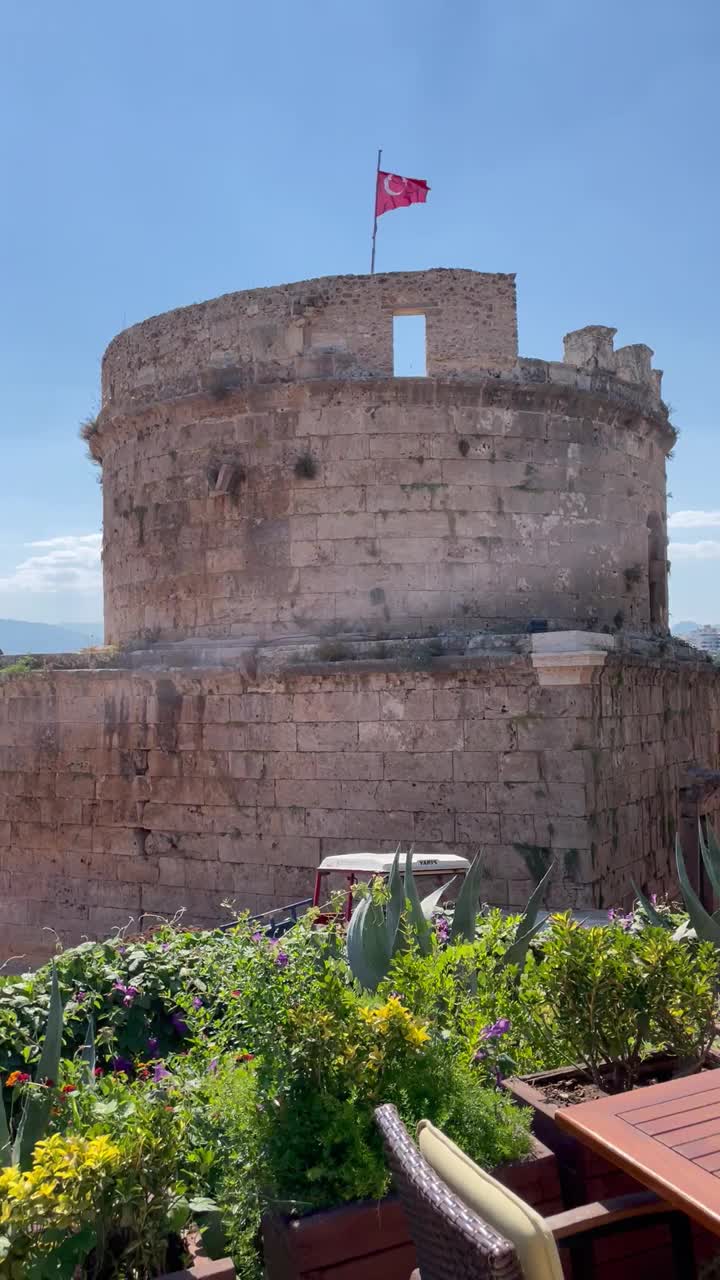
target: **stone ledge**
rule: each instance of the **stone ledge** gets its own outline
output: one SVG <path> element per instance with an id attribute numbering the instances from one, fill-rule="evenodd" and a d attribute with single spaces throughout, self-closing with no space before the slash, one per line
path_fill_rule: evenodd
<path id="1" fill-rule="evenodd" d="M 531 659 L 541 687 L 583 685 L 591 683 L 595 672 L 603 667 L 608 653 L 616 647 L 614 637 L 603 634 L 578 631 L 539 633 L 533 636 Z"/>

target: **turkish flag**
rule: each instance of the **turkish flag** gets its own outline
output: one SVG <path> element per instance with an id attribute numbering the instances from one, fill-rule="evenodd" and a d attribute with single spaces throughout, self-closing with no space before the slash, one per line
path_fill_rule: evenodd
<path id="1" fill-rule="evenodd" d="M 430 189 L 426 181 L 402 177 L 398 175 L 378 170 L 377 179 L 375 217 L 400 207 L 406 207 L 415 203 L 425 203 Z"/>

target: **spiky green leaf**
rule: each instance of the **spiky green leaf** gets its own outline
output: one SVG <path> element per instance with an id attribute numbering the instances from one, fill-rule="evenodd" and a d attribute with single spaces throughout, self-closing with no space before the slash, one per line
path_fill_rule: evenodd
<path id="1" fill-rule="evenodd" d="M 88 1021 L 85 1040 L 80 1053 L 80 1059 L 85 1065 L 89 1085 L 94 1085 L 95 1081 L 96 1055 L 94 1029 L 94 1020 L 91 1014 Z"/>
<path id="2" fill-rule="evenodd" d="M 0 1169 L 11 1165 L 11 1141 L 1 1086 L 0 1088 Z"/>
<path id="3" fill-rule="evenodd" d="M 421 901 L 421 909 L 426 920 L 430 921 L 433 913 L 444 895 L 455 882 L 456 877 L 452 877 L 432 893 L 424 897 Z"/>
<path id="4" fill-rule="evenodd" d="M 707 823 L 707 839 L 703 830 L 702 822 L 698 822 L 698 833 L 701 856 L 715 895 L 716 899 L 720 899 L 720 847 L 712 827 Z"/>
<path id="5" fill-rule="evenodd" d="M 362 930 L 364 918 L 368 908 L 369 898 L 363 898 L 354 908 L 347 930 L 346 943 L 348 963 L 354 978 L 367 990 L 373 978 L 366 963 L 362 939 Z"/>
<path id="6" fill-rule="evenodd" d="M 545 890 L 554 870 L 555 863 L 553 861 L 536 886 L 527 904 L 524 912 L 517 926 L 515 937 L 517 941 L 534 927 L 537 913 L 541 906 Z"/>
<path id="7" fill-rule="evenodd" d="M 432 948 L 430 927 L 424 916 L 417 888 L 412 871 L 412 860 L 413 852 L 411 847 L 406 856 L 404 883 L 405 898 L 409 904 L 410 919 L 412 924 L 413 936 L 422 954 L 429 954 Z"/>
<path id="8" fill-rule="evenodd" d="M 401 921 L 405 907 L 405 898 L 401 876 L 399 871 L 400 851 L 400 846 L 397 847 L 388 880 L 389 897 L 386 909 L 386 920 L 388 939 L 391 955 L 401 948 L 402 938 Z"/>
<path id="9" fill-rule="evenodd" d="M 671 927 L 669 921 L 661 917 L 645 894 L 637 887 L 634 881 L 631 881 L 634 894 L 650 924 L 656 927 L 660 927 L 667 928 Z"/>
<path id="10" fill-rule="evenodd" d="M 30 1168 L 32 1155 L 36 1142 L 44 1136 L 48 1125 L 53 1095 L 49 1088 L 27 1090 L 13 1149 L 13 1163 L 23 1169 Z M 50 1004 L 45 1036 L 35 1075 L 35 1083 L 42 1086 L 46 1080 L 57 1084 L 61 1057 L 63 1029 L 63 1006 L 59 988 L 56 965 L 53 960 L 52 969 Z"/>
<path id="11" fill-rule="evenodd" d="M 450 938 L 452 943 L 463 941 L 470 943 L 475 941 L 476 922 L 480 898 L 480 890 L 483 872 L 483 866 L 479 852 L 473 861 L 460 889 L 455 906 Z"/>
<path id="12" fill-rule="evenodd" d="M 547 922 L 544 918 L 525 932 L 515 938 L 503 955 L 501 962 L 501 966 L 517 965 L 521 971 L 524 966 L 531 941 L 545 926 Z"/>
<path id="13" fill-rule="evenodd" d="M 676 837 L 676 860 L 679 883 L 690 921 L 699 939 L 711 942 L 720 950 L 720 924 L 709 915 L 698 898 L 689 880 L 679 837 Z"/>
<path id="14" fill-rule="evenodd" d="M 353 975 L 366 990 L 374 991 L 387 973 L 391 959 L 387 933 L 387 929 L 382 907 L 373 901 L 370 896 L 362 900 L 354 912 L 348 928 L 347 941 L 348 962 Z"/>

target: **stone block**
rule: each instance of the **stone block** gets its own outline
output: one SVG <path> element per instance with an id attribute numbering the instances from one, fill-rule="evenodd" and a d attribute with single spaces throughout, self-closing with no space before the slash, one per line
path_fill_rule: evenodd
<path id="1" fill-rule="evenodd" d="M 500 782 L 532 782 L 537 781 L 541 778 L 540 761 L 539 752 L 530 752 L 516 751 L 500 755 L 498 763 L 498 776 Z"/>
<path id="2" fill-rule="evenodd" d="M 389 781 L 441 782 L 453 779 L 453 760 L 463 759 L 462 752 L 455 755 L 449 752 L 414 752 L 392 751 L 379 758 L 384 762 L 384 778 Z M 475 778 L 459 777 L 455 774 L 456 779 L 460 781 L 476 780 Z M 357 757 L 360 761 L 365 758 L 364 754 Z"/>
<path id="3" fill-rule="evenodd" d="M 387 752 L 406 751 L 410 752 L 419 751 L 425 752 L 461 750 L 463 745 L 463 727 L 460 721 L 438 721 L 427 723 L 420 721 L 381 721 L 377 722 L 365 722 L 358 725 L 358 745 L 361 752 L 366 750 Z"/>
<path id="4" fill-rule="evenodd" d="M 433 707 L 433 693 L 431 689 L 395 690 L 379 693 L 379 715 L 365 717 L 361 718 L 400 721 L 406 720 L 421 721 L 432 721 L 434 712 Z"/>
<path id="5" fill-rule="evenodd" d="M 366 727 L 362 724 L 330 721 L 326 723 L 301 723 L 297 729 L 297 748 L 299 752 L 343 751 L 354 750 L 358 748 L 359 731 Z M 374 749 L 370 743 L 360 743 L 360 749 Z"/>
<path id="6" fill-rule="evenodd" d="M 378 693 L 358 691 L 356 692 L 319 692 L 295 695 L 293 699 L 293 717 L 296 723 L 331 721 L 338 722 L 377 721 L 381 713 Z"/>

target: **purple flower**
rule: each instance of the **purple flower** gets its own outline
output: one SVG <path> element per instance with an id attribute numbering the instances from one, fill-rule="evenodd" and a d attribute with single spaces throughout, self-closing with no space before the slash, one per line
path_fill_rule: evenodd
<path id="1" fill-rule="evenodd" d="M 153 1070 L 153 1081 L 156 1083 L 171 1074 L 164 1066 L 162 1063 L 156 1063 Z"/>
<path id="2" fill-rule="evenodd" d="M 127 947 L 123 946 L 119 946 L 118 949 L 118 954 L 123 955 L 125 955 L 127 951 Z"/>
<path id="3" fill-rule="evenodd" d="M 153 1058 L 157 1056 L 159 1048 L 159 1040 L 154 1036 L 147 1039 L 147 1047 L 148 1051 Z"/>
<path id="4" fill-rule="evenodd" d="M 164 942 L 160 944 L 160 948 L 163 952 L 167 952 L 170 948 L 170 946 L 169 942 Z"/>
<path id="5" fill-rule="evenodd" d="M 125 995 L 123 1001 L 123 1005 L 127 1007 L 131 1007 L 136 997 L 140 994 L 139 989 L 129 984 L 125 990 Z"/>
<path id="6" fill-rule="evenodd" d="M 112 990 L 117 990 L 126 995 L 128 989 L 125 984 L 124 984 L 116 980 L 113 984 Z"/>
<path id="7" fill-rule="evenodd" d="M 256 932 L 251 935 L 251 940 L 257 943 L 262 942 L 265 936 L 262 932 Z"/>
<path id="8" fill-rule="evenodd" d="M 274 962 L 278 968 L 284 969 L 289 964 L 289 956 L 283 951 L 279 950 L 274 958 Z"/>
<path id="9" fill-rule="evenodd" d="M 650 897 L 651 904 L 654 906 L 657 904 L 657 895 L 656 893 L 652 893 Z"/>
<path id="10" fill-rule="evenodd" d="M 208 1072 L 211 1074 L 216 1074 L 218 1067 L 218 1058 L 213 1058 L 208 1065 Z"/>
<path id="11" fill-rule="evenodd" d="M 171 1022 L 174 1029 L 178 1035 L 183 1036 L 187 1034 L 188 1028 L 186 1023 L 181 1013 L 177 1011 L 171 1015 Z"/>
<path id="12" fill-rule="evenodd" d="M 73 998 L 76 1003 L 82 1003 L 86 998 L 86 992 L 82 990 L 77 990 L 74 994 Z"/>
<path id="13" fill-rule="evenodd" d="M 501 1037 L 509 1031 L 510 1027 L 510 1020 L 506 1018 L 500 1018 L 494 1024 L 487 1026 L 480 1031 L 480 1040 L 489 1040 Z"/>
<path id="14" fill-rule="evenodd" d="M 201 997 L 195 996 L 192 1001 L 192 1005 L 194 1009 L 199 1010 L 203 1005 L 203 1001 Z"/>
<path id="15" fill-rule="evenodd" d="M 479 1049 L 474 1056 L 473 1061 L 477 1062 L 484 1061 L 487 1057 L 487 1051 Z"/>
<path id="16" fill-rule="evenodd" d="M 448 921 L 445 917 L 439 916 L 435 922 L 435 930 L 438 941 L 442 944 L 446 944 L 449 940 L 449 933 L 450 933 Z"/>
<path id="17" fill-rule="evenodd" d="M 624 914 L 617 909 L 611 908 L 608 912 L 608 918 L 611 923 L 615 924 L 627 932 L 631 929 L 634 920 L 633 913 Z"/>
<path id="18" fill-rule="evenodd" d="M 111 1059 L 110 1064 L 111 1070 L 116 1073 L 124 1073 L 128 1075 L 132 1073 L 133 1063 L 128 1059 L 119 1055 Z"/>

